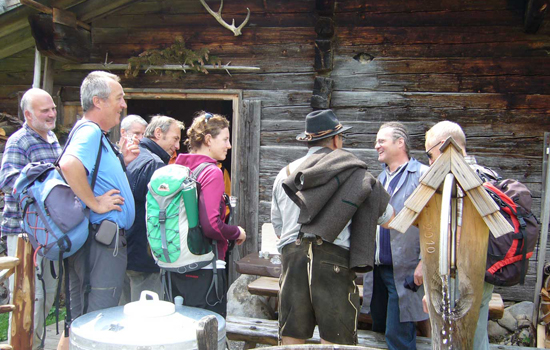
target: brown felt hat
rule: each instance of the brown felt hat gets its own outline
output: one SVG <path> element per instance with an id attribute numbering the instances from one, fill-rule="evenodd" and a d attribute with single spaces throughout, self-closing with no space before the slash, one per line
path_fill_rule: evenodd
<path id="1" fill-rule="evenodd" d="M 325 110 L 320 110 L 309 113 L 306 117 L 305 124 L 305 132 L 303 132 L 295 138 L 299 141 L 314 141 L 334 136 L 350 129 L 350 126 L 342 126 L 334 113 L 330 108 Z"/>

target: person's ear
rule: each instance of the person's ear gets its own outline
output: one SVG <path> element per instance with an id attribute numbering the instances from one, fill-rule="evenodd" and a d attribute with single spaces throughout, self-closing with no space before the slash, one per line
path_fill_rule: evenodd
<path id="1" fill-rule="evenodd" d="M 158 128 L 155 128 L 154 133 L 155 139 L 159 140 L 160 139 L 162 138 L 163 134 L 162 129 L 160 127 L 156 127 Z"/>
<path id="2" fill-rule="evenodd" d="M 92 100 L 94 107 L 99 108 L 100 108 L 100 102 L 103 100 L 97 96 L 93 96 Z"/>
<path id="3" fill-rule="evenodd" d="M 206 134 L 204 138 L 204 143 L 206 146 L 210 146 L 210 144 L 212 140 L 212 135 L 210 134 Z"/>
<path id="4" fill-rule="evenodd" d="M 25 120 L 27 120 L 31 119 L 31 112 L 27 110 L 25 110 L 24 113 Z"/>

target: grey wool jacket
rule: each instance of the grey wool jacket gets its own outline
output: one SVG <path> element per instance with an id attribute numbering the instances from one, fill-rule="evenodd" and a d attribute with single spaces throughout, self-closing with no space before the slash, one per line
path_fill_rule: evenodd
<path id="1" fill-rule="evenodd" d="M 316 235 L 329 242 L 333 242 L 350 220 L 350 260 L 349 267 L 358 272 L 367 272 L 373 269 L 374 261 L 376 228 L 378 218 L 383 215 L 389 202 L 390 197 L 379 181 L 374 178 L 367 170 L 367 165 L 351 153 L 342 149 L 332 150 L 328 148 L 323 148 L 312 155 L 306 160 L 284 181 L 283 186 L 286 193 L 300 209 L 298 223 L 302 224 L 301 231 L 305 233 Z"/>

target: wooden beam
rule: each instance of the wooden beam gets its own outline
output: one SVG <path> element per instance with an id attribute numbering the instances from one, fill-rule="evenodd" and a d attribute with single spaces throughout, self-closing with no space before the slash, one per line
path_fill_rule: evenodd
<path id="1" fill-rule="evenodd" d="M 330 108 L 330 104 L 332 92 L 334 84 L 333 79 L 317 76 L 314 81 L 314 85 L 313 94 L 311 101 L 311 106 L 314 110 Z"/>
<path id="2" fill-rule="evenodd" d="M 533 34 L 537 32 L 545 18 L 548 8 L 550 4 L 550 0 L 529 0 L 526 9 L 524 20 L 524 29 L 526 33 Z"/>
<path id="3" fill-rule="evenodd" d="M 46 14 L 53 15 L 54 10 L 51 8 L 44 5 L 33 0 L 20 0 L 22 4 L 23 4 L 36 10 Z M 90 31 L 91 29 L 90 25 L 87 24 L 80 20 L 77 20 L 75 15 L 76 24 L 82 28 L 87 30 Z"/>
<path id="4" fill-rule="evenodd" d="M 54 67 L 55 61 L 52 59 L 48 57 L 45 58 L 44 68 L 43 81 L 42 85 L 42 89 L 46 91 L 51 95 L 53 95 L 54 75 Z"/>
<path id="5" fill-rule="evenodd" d="M 31 34 L 30 27 L 27 26 L 22 28 L 8 36 L 4 36 L 0 37 L 0 59 L 8 57 L 15 54 L 32 47 L 36 44 Z"/>
<path id="6" fill-rule="evenodd" d="M 125 70 L 128 68 L 128 64 L 117 64 L 87 63 L 82 64 L 66 64 L 61 67 L 65 70 L 96 70 L 100 69 L 107 70 Z M 235 66 L 230 66 L 229 63 L 224 65 L 203 65 L 208 70 L 242 71 L 244 72 L 261 70 L 261 67 Z M 140 68 L 140 70 L 190 70 L 195 69 L 188 65 L 167 64 L 165 65 L 153 65 Z"/>

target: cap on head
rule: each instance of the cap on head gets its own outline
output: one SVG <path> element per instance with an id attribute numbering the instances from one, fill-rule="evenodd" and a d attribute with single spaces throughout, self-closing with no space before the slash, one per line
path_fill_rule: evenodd
<path id="1" fill-rule="evenodd" d="M 309 113 L 306 117 L 305 124 L 305 132 L 300 134 L 295 138 L 299 141 L 314 141 L 334 136 L 350 129 L 350 126 L 342 126 L 334 113 L 330 108 L 325 110 L 320 110 Z"/>

